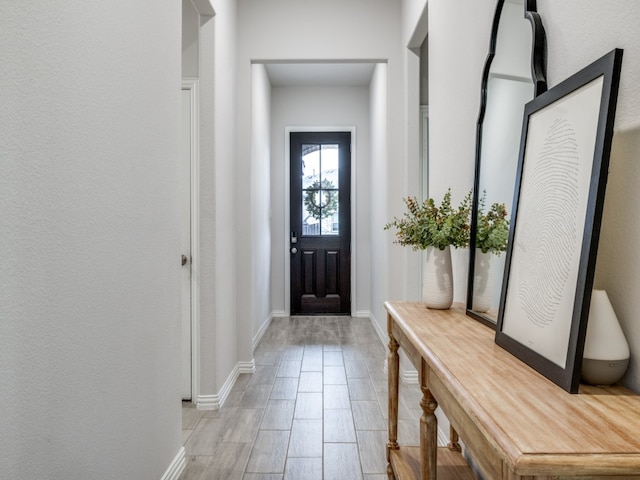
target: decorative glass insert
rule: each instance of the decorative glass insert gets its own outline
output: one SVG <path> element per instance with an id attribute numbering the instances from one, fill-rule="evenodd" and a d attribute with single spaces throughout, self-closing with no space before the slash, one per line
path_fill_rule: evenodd
<path id="1" fill-rule="evenodd" d="M 337 190 L 333 191 L 326 191 L 326 190 L 322 193 L 327 197 L 333 197 L 333 201 L 335 202 L 335 210 L 332 214 L 322 218 L 321 223 L 321 235 L 339 235 L 339 193 Z M 328 198 L 326 201 L 329 202 Z"/>
<path id="2" fill-rule="evenodd" d="M 321 145 L 321 156 L 322 178 L 327 180 L 338 188 L 339 182 L 339 145 Z"/>
<path id="3" fill-rule="evenodd" d="M 302 145 L 302 188 L 305 189 L 310 188 L 313 183 L 320 180 L 320 145 L 306 145 Z"/>
<path id="4" fill-rule="evenodd" d="M 335 144 L 316 144 L 310 145 L 304 144 L 302 148 L 302 216 L 303 236 L 314 236 L 339 235 L 339 146 Z"/>

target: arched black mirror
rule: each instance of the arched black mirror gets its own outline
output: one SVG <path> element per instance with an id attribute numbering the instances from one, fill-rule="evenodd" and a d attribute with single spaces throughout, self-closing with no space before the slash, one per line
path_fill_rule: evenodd
<path id="1" fill-rule="evenodd" d="M 473 202 L 471 221 L 470 258 L 467 300 L 467 314 L 495 328 L 504 270 L 504 261 L 516 175 L 524 109 L 526 103 L 546 90 L 546 38 L 540 17 L 536 10 L 536 0 L 498 0 L 493 22 L 489 50 L 482 77 L 480 110 L 477 124 L 476 157 Z"/>

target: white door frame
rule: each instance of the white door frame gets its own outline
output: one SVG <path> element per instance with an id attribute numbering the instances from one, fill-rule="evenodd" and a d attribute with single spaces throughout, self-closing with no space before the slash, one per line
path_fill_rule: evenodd
<path id="1" fill-rule="evenodd" d="M 190 213 L 191 219 L 191 257 L 190 262 L 191 272 L 191 401 L 195 403 L 200 391 L 200 370 L 199 341 L 200 337 L 199 286 L 199 205 L 199 172 L 200 168 L 199 145 L 199 83 L 197 78 L 182 78 L 182 90 L 189 90 L 191 95 L 191 162 L 190 169 L 191 197 L 190 201 L 191 205 Z"/>
<path id="2" fill-rule="evenodd" d="M 285 213 L 284 249 L 285 253 L 284 292 L 284 308 L 286 317 L 291 315 L 291 288 L 290 279 L 291 275 L 290 236 L 291 229 L 290 210 L 290 132 L 351 132 L 351 197 L 350 201 L 351 231 L 351 260 L 350 265 L 351 291 L 350 312 L 351 316 L 355 316 L 356 296 L 356 263 L 357 249 L 355 248 L 357 235 L 356 212 L 356 161 L 357 157 L 356 150 L 356 126 L 348 127 L 285 126 L 285 183 L 284 195 Z"/>

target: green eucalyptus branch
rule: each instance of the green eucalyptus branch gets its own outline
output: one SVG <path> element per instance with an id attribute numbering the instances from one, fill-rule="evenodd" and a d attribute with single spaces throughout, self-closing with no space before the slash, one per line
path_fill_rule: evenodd
<path id="1" fill-rule="evenodd" d="M 405 246 L 411 246 L 414 250 L 425 249 L 430 246 L 443 250 L 448 246 L 461 248 L 469 246 L 469 221 L 471 210 L 471 191 L 466 195 L 460 205 L 456 208 L 451 207 L 451 189 L 449 188 L 445 194 L 439 207 L 435 204 L 434 200 L 430 198 L 421 203 L 414 197 L 408 197 L 403 199 L 407 207 L 407 211 L 402 218 L 395 217 L 392 222 L 385 225 L 385 230 L 396 228 L 396 239 L 394 243 Z"/>
<path id="2" fill-rule="evenodd" d="M 499 256 L 501 252 L 506 251 L 509 233 L 509 226 L 508 213 L 504 203 L 493 203 L 485 214 L 486 202 L 486 191 L 484 191 L 482 196 L 479 200 L 476 239 L 476 248 L 480 249 L 483 253 L 492 252 Z"/>

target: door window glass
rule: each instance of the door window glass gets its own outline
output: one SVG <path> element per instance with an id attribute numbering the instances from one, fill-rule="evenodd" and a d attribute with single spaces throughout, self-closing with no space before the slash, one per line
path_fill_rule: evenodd
<path id="1" fill-rule="evenodd" d="M 339 235 L 339 146 L 335 144 L 304 144 L 302 148 L 302 216 L 303 236 L 313 236 Z"/>

